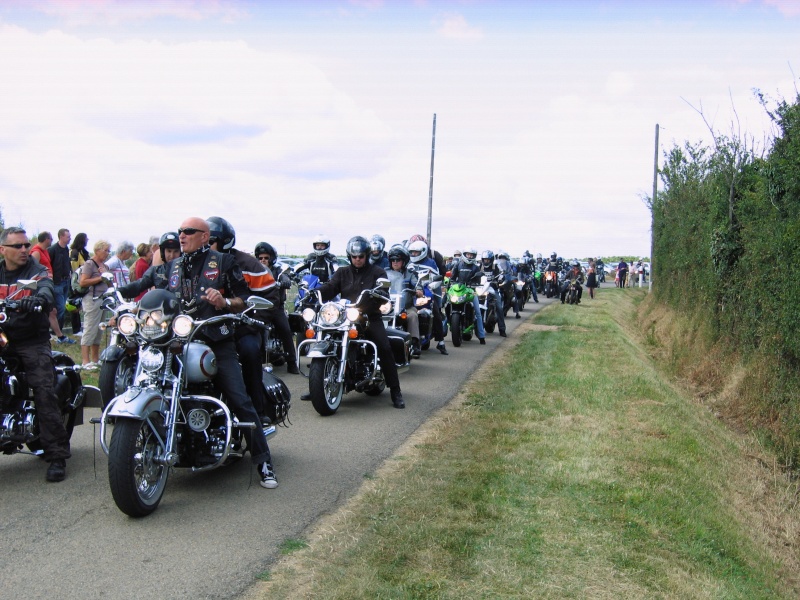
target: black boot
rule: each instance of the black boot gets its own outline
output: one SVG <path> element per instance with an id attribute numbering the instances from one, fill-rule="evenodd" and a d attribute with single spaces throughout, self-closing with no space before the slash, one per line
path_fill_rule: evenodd
<path id="1" fill-rule="evenodd" d="M 51 462 L 47 470 L 46 479 L 49 482 L 59 482 L 64 480 L 66 476 L 66 463 L 64 459 L 58 459 Z"/>
<path id="2" fill-rule="evenodd" d="M 310 392 L 308 392 L 301 395 L 300 398 L 303 401 L 309 401 L 311 400 L 311 396 Z"/>
<path id="3" fill-rule="evenodd" d="M 504 329 L 500 329 L 499 332 L 500 337 L 507 337 L 506 330 Z"/>
<path id="4" fill-rule="evenodd" d="M 287 365 L 287 373 L 290 374 L 300 374 L 299 369 L 296 363 L 297 362 L 288 362 Z"/>
<path id="5" fill-rule="evenodd" d="M 404 399 L 403 398 L 400 387 L 399 386 L 391 389 L 391 396 L 392 402 L 394 407 L 400 409 L 404 409 L 405 407 Z"/>

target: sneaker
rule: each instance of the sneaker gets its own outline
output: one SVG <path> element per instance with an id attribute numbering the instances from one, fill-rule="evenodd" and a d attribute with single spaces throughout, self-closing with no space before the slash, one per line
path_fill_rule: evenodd
<path id="1" fill-rule="evenodd" d="M 62 344 L 66 344 L 70 345 L 76 343 L 76 341 L 64 335 L 63 337 L 57 339 L 57 343 Z"/>
<path id="2" fill-rule="evenodd" d="M 66 475 L 66 463 L 64 459 L 58 459 L 51 462 L 46 473 L 46 480 L 49 482 L 59 482 L 64 480 Z"/>
<path id="3" fill-rule="evenodd" d="M 79 331 L 73 334 L 74 335 L 77 337 L 82 337 L 83 333 L 82 331 Z"/>
<path id="4" fill-rule="evenodd" d="M 444 355 L 448 355 L 449 354 L 447 350 L 444 342 L 443 341 L 438 343 L 436 347 L 439 352 Z"/>
<path id="5" fill-rule="evenodd" d="M 81 370 L 86 371 L 94 371 L 98 370 L 99 366 L 96 362 L 91 362 L 84 364 L 81 366 Z"/>
<path id="6" fill-rule="evenodd" d="M 273 489 L 278 487 L 278 483 L 273 470 L 272 465 L 268 462 L 264 462 L 259 465 L 260 483 L 261 486 L 268 489 Z"/>

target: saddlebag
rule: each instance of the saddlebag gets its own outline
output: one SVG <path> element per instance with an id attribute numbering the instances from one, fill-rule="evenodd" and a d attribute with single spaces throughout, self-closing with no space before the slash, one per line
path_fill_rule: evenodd
<path id="1" fill-rule="evenodd" d="M 396 365 L 404 365 L 408 364 L 410 358 L 407 353 L 407 349 L 410 345 L 411 341 L 411 335 L 407 332 L 393 328 L 387 328 L 386 330 L 395 360 Z"/>
<path id="2" fill-rule="evenodd" d="M 266 416 L 268 416 L 272 424 L 285 424 L 287 419 L 290 406 L 291 393 L 285 383 L 272 373 L 264 371 L 262 375 L 262 379 L 266 404 L 265 409 Z"/>

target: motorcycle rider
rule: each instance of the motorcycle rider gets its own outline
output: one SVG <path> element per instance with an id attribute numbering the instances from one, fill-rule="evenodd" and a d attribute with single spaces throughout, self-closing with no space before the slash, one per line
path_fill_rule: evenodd
<path id="1" fill-rule="evenodd" d="M 421 358 L 419 316 L 415 305 L 415 298 L 423 295 L 416 272 L 407 268 L 410 262 L 410 256 L 408 252 L 403 246 L 398 244 L 393 246 L 386 255 L 391 265 L 387 275 L 391 283 L 390 294 L 403 294 L 403 300 L 400 307 L 406 311 L 408 332 L 412 337 L 412 346 L 411 353 L 414 358 Z"/>
<path id="2" fill-rule="evenodd" d="M 33 390 L 33 397 L 39 423 L 39 433 L 44 452 L 43 457 L 49 464 L 45 479 L 50 482 L 60 482 L 66 478 L 66 459 L 71 457 L 69 440 L 55 391 L 55 367 L 50 347 L 49 314 L 55 303 L 54 285 L 45 267 L 29 257 L 30 243 L 25 230 L 19 227 L 9 227 L 0 232 L 0 254 L 3 259 L 0 263 L 0 297 L 6 298 L 16 293 L 18 280 L 37 280 L 37 290 L 22 290 L 13 297 L 19 300 L 17 311 L 9 310 L 6 314 L 8 318 L 2 327 L 9 342 L 5 355 L 18 357 L 26 373 L 28 383 Z"/>
<path id="3" fill-rule="evenodd" d="M 447 272 L 456 266 L 461 258 L 462 254 L 460 249 L 456 249 L 453 253 L 452 258 L 447 262 L 445 267 Z"/>
<path id="4" fill-rule="evenodd" d="M 276 281 L 277 295 L 271 294 L 267 298 L 274 304 L 273 308 L 261 312 L 265 315 L 265 320 L 273 325 L 276 333 L 279 337 L 286 353 L 287 367 L 287 372 L 291 374 L 299 374 L 295 343 L 284 307 L 286 299 L 286 290 L 291 287 L 291 279 L 288 273 L 282 271 L 276 264 L 276 253 L 273 247 L 265 242 L 260 242 L 256 245 L 254 255 L 271 274 Z"/>
<path id="5" fill-rule="evenodd" d="M 495 255 L 491 250 L 487 250 L 482 253 L 481 262 L 481 270 L 487 277 L 491 283 L 488 293 L 493 296 L 497 312 L 497 320 L 500 337 L 507 337 L 504 316 L 504 304 L 502 295 L 499 291 L 500 281 L 505 279 L 505 275 L 501 270 L 499 266 L 495 264 Z"/>
<path id="6" fill-rule="evenodd" d="M 479 283 L 482 273 L 480 265 L 477 262 L 477 250 L 471 246 L 466 246 L 463 251 L 461 258 L 451 271 L 450 280 L 451 285 L 458 282 L 463 283 L 468 286 L 473 287 Z M 485 345 L 485 330 L 480 308 L 480 302 L 476 293 L 473 298 L 473 305 L 475 316 L 477 335 L 481 345 Z"/>
<path id="7" fill-rule="evenodd" d="M 172 260 L 180 256 L 180 246 L 178 232 L 165 232 L 159 240 L 159 251 L 161 258 L 161 264 L 150 266 L 145 272 L 140 279 L 118 288 L 117 290 L 125 298 L 134 298 L 144 291 L 148 290 L 152 288 L 163 289 L 167 288 L 167 263 Z"/>
<path id="8" fill-rule="evenodd" d="M 516 271 L 515 267 L 511 262 L 509 254 L 500 249 L 496 255 L 495 264 L 503 275 L 503 281 L 502 286 L 510 286 L 510 294 L 512 301 L 512 305 L 516 319 L 521 319 L 519 303 L 516 292 L 516 287 L 513 282 Z M 501 292 L 500 297 L 504 296 Z M 505 303 L 505 299 L 502 301 Z"/>
<path id="9" fill-rule="evenodd" d="M 411 260 L 415 267 L 423 267 L 431 271 L 437 275 L 443 275 L 445 271 L 444 260 L 442 256 L 437 252 L 431 252 L 426 240 L 422 235 L 416 234 L 410 238 L 407 247 Z M 444 320 L 441 310 L 441 297 L 434 293 L 432 306 L 433 318 L 433 334 L 437 350 L 444 355 L 449 355 L 444 340 L 444 328 L 443 324 Z"/>
<path id="10" fill-rule="evenodd" d="M 530 289 L 535 302 L 538 303 L 538 299 L 536 287 L 534 280 L 534 270 L 533 259 L 527 249 L 521 258 L 521 259 L 517 267 L 517 275 L 526 282 Z"/>
<path id="11" fill-rule="evenodd" d="M 370 243 L 363 236 L 354 236 L 347 243 L 346 250 L 350 265 L 337 270 L 329 282 L 322 285 L 319 291 L 324 303 L 339 294 L 344 299 L 355 302 L 362 291 L 375 288 L 378 278 L 387 278 L 386 271 L 374 265 L 369 264 L 368 257 L 370 250 Z M 399 409 L 405 408 L 394 357 L 377 302 L 369 301 L 370 306 L 364 311 L 370 321 L 364 332 L 365 337 L 376 345 L 381 368 L 387 385 L 390 389 L 393 406 Z"/>
<path id="12" fill-rule="evenodd" d="M 167 289 L 181 299 L 185 313 L 199 319 L 207 319 L 224 311 L 235 313 L 245 309 L 245 300 L 250 294 L 246 280 L 233 255 L 212 250 L 209 245 L 210 226 L 203 218 L 191 217 L 183 221 L 178 231 L 182 255 L 168 264 L 169 279 Z M 239 420 L 258 424 L 260 420 L 246 389 L 230 323 L 223 322 L 212 327 L 204 327 L 202 337 L 214 352 L 219 372 L 214 378 L 214 384 L 224 395 L 228 405 Z M 261 486 L 272 489 L 278 486 L 268 445 L 262 427 L 244 431 L 253 462 L 258 465 Z"/>
<path id="13" fill-rule="evenodd" d="M 322 234 L 318 234 L 314 239 L 312 243 L 313 250 L 302 263 L 298 263 L 292 270 L 296 275 L 307 269 L 319 278 L 320 282 L 324 283 L 329 281 L 339 266 L 335 255 L 329 253 L 330 245 L 330 239 Z"/>
<path id="14" fill-rule="evenodd" d="M 580 264 L 576 259 L 570 262 L 570 269 L 561 290 L 561 303 L 565 303 L 566 294 L 571 283 L 577 283 L 578 291 L 578 302 L 579 304 L 582 294 L 582 285 L 585 280 L 584 274 L 581 268 Z"/>
<path id="15" fill-rule="evenodd" d="M 369 258 L 370 264 L 374 264 L 387 271 L 390 267 L 389 260 L 387 254 L 384 250 L 385 246 L 385 240 L 379 233 L 372 236 L 370 243 L 370 254 Z"/>

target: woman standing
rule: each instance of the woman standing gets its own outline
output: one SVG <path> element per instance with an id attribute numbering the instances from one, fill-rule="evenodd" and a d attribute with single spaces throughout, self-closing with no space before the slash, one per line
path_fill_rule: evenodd
<path id="1" fill-rule="evenodd" d="M 83 368 L 87 370 L 95 370 L 99 368 L 99 348 L 102 332 L 99 327 L 103 310 L 101 295 L 109 288 L 109 278 L 113 281 L 113 277 L 105 263 L 108 260 L 111 248 L 109 242 L 100 239 L 94 246 L 94 254 L 86 263 L 82 271 L 79 284 L 90 289 L 84 296 L 82 304 L 85 317 L 85 324 L 84 333 L 81 339 L 81 348 Z M 102 273 L 109 273 L 108 279 L 103 277 Z"/>
<path id="2" fill-rule="evenodd" d="M 133 273 L 131 279 L 133 281 L 138 281 L 142 277 L 144 273 L 151 265 L 153 257 L 152 245 L 145 243 L 140 243 L 137 247 L 137 253 L 139 257 L 133 266 Z M 135 301 L 139 301 L 145 293 L 144 291 L 135 298 Z"/>
<path id="3" fill-rule="evenodd" d="M 70 259 L 71 267 L 73 272 L 83 265 L 89 258 L 89 253 L 87 249 L 88 238 L 86 233 L 81 232 L 76 235 L 70 248 Z M 81 336 L 81 319 L 80 310 L 70 311 L 71 324 L 73 335 Z"/>
<path id="4" fill-rule="evenodd" d="M 594 289 L 598 287 L 596 269 L 596 263 L 593 258 L 589 260 L 589 265 L 588 269 L 587 276 L 586 286 L 589 291 L 590 298 L 593 299 L 594 297 Z"/>

